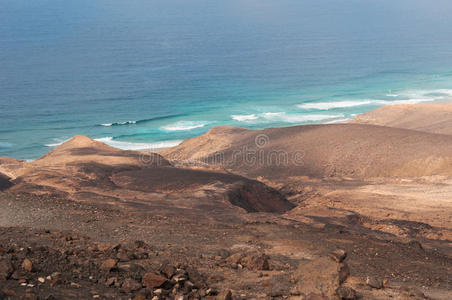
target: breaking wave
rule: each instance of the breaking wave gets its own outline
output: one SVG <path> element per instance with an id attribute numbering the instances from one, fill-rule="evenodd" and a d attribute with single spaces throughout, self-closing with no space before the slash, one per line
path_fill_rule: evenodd
<path id="1" fill-rule="evenodd" d="M 175 123 L 163 126 L 160 128 L 166 131 L 186 131 L 201 128 L 207 125 L 207 122 L 201 121 L 180 121 Z"/>

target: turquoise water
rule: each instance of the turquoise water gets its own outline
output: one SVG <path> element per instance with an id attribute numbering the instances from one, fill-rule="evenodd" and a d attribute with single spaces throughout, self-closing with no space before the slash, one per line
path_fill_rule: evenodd
<path id="1" fill-rule="evenodd" d="M 75 134 L 83 134 L 124 149 L 137 149 L 174 145 L 183 139 L 202 134 L 213 126 L 228 125 L 256 128 L 323 122 L 337 122 L 389 103 L 414 103 L 444 101 L 452 96 L 452 3 L 448 0 L 304 0 L 190 0 L 99 0 L 55 1 L 0 0 L 0 155 L 26 159 L 35 159 Z"/>

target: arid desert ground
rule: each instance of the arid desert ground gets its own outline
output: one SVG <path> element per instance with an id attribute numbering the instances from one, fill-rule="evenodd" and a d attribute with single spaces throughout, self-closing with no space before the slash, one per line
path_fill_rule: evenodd
<path id="1" fill-rule="evenodd" d="M 82 136 L 76 136 L 34 162 L 27 162 L 10 158 L 0 158 L 0 299 L 327 299 L 452 299 L 452 104 L 447 104 L 386 106 L 357 117 L 352 122 L 251 130 L 235 127 L 215 127 L 205 134 L 158 153 L 120 150 Z"/>

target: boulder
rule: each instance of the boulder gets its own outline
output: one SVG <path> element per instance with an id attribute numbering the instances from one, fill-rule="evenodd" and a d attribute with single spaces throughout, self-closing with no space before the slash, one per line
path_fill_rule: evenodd
<path id="1" fill-rule="evenodd" d="M 355 290 L 349 287 L 344 286 L 340 286 L 336 291 L 337 296 L 342 300 L 352 300 L 357 299 L 357 295 Z"/>
<path id="2" fill-rule="evenodd" d="M 31 261 L 32 260 L 26 259 L 25 258 L 22 264 L 22 268 L 29 272 L 31 272 L 33 268 L 33 265 Z"/>
<path id="3" fill-rule="evenodd" d="M 241 264 L 245 267 L 251 270 L 268 270 L 270 269 L 269 264 L 269 260 L 268 256 L 262 253 L 253 253 L 248 255 L 241 259 Z"/>
<path id="4" fill-rule="evenodd" d="M 348 277 L 350 273 L 346 263 L 340 263 L 333 261 L 328 257 L 323 257 L 301 264 L 295 272 L 293 278 L 295 282 L 295 286 L 292 290 L 292 294 L 302 294 L 306 295 L 313 294 L 322 295 L 332 299 L 337 296 L 336 292 L 341 285 Z"/>
<path id="5" fill-rule="evenodd" d="M 337 262 L 341 262 L 344 261 L 347 256 L 347 254 L 345 250 L 339 249 L 337 249 L 335 250 L 329 254 L 330 258 L 331 258 Z"/>
<path id="6" fill-rule="evenodd" d="M 116 266 L 117 262 L 116 260 L 109 258 L 102 262 L 102 263 L 100 267 L 103 271 L 110 272 L 110 270 L 114 268 Z"/>
<path id="7" fill-rule="evenodd" d="M 152 273 L 146 273 L 143 278 L 143 285 L 148 288 L 158 288 L 164 286 L 168 281 L 165 277 Z"/>
<path id="8" fill-rule="evenodd" d="M 368 276 L 366 280 L 366 284 L 371 287 L 376 289 L 380 289 L 383 288 L 383 282 L 379 279 L 375 277 L 372 276 Z"/>

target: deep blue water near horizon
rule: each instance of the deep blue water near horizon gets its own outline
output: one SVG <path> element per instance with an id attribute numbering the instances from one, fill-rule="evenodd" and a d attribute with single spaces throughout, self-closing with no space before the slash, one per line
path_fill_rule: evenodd
<path id="1" fill-rule="evenodd" d="M 174 145 L 183 139 L 202 134 L 213 126 L 226 125 L 259 128 L 321 122 L 337 122 L 389 103 L 416 103 L 444 101 L 452 97 L 452 2 L 448 0 L 230 0 L 226 1 L 208 0 L 79 0 L 56 1 L 0 0 L 0 155 L 26 159 L 36 159 L 58 144 L 76 134 L 83 134 L 124 149 L 137 149 Z"/>

